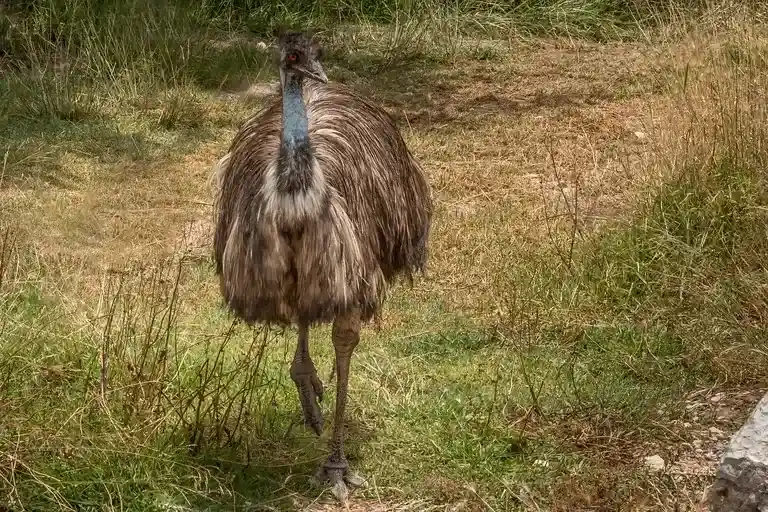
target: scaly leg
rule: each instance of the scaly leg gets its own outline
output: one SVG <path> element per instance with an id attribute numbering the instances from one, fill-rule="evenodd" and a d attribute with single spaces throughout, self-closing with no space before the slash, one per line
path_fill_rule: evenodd
<path id="1" fill-rule="evenodd" d="M 322 433 L 324 421 L 318 402 L 323 399 L 323 387 L 309 353 L 309 329 L 307 325 L 299 325 L 298 343 L 294 359 L 291 366 L 290 374 L 297 387 L 299 396 L 303 411 L 305 425 L 311 428 L 318 436 Z"/>
<path id="2" fill-rule="evenodd" d="M 359 341 L 361 323 L 359 312 L 354 312 L 335 319 L 332 329 L 332 339 L 335 348 L 337 388 L 333 432 L 330 444 L 331 450 L 330 456 L 320 469 L 318 477 L 328 479 L 333 487 L 332 492 L 339 501 L 345 501 L 348 495 L 347 485 L 358 487 L 365 483 L 359 476 L 350 473 L 348 463 L 344 455 L 345 411 L 347 399 L 348 379 L 351 356 Z"/>

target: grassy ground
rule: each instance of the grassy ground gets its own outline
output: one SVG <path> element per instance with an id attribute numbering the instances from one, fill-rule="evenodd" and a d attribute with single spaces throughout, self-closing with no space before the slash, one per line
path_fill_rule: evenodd
<path id="1" fill-rule="evenodd" d="M 377 4 L 327 35 L 329 76 L 366 92 L 392 112 L 431 178 L 436 204 L 429 275 L 412 288 L 393 289 L 381 323 L 366 330 L 352 364 L 349 458 L 370 480 L 370 488 L 354 495 L 350 507 L 367 510 L 695 510 L 722 448 L 768 383 L 766 266 L 768 37 L 759 17 L 735 5 L 715 5 L 696 18 L 656 19 L 656 25 L 631 24 L 632 16 L 613 14 L 606 2 L 529 2 L 529 9 L 495 10 L 472 3 L 426 20 L 412 15 L 421 4 Z M 0 505 L 15 510 L 331 510 L 330 498 L 307 479 L 326 454 L 326 438 L 317 440 L 301 425 L 297 398 L 287 370 L 296 334 L 237 326 L 223 309 L 210 263 L 210 171 L 244 118 L 258 107 L 274 74 L 268 54 L 244 28 L 264 33 L 271 15 L 240 16 L 234 2 L 201 28 L 199 10 L 127 17 L 118 10 L 90 19 L 89 3 L 52 2 L 71 10 L 10 14 L 0 65 L 0 376 Z M 328 388 L 332 354 L 327 327 L 313 332 L 313 354 Z M 663 471 L 650 471 L 643 458 L 657 454 L 665 460 Z M 485 14 L 481 32 L 467 28 L 478 11 Z M 311 14 L 327 23 L 340 13 Z M 290 4 L 278 18 L 292 20 Z"/>

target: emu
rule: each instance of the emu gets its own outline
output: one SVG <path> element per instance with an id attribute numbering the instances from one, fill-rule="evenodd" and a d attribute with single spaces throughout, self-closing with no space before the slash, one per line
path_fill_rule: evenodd
<path id="1" fill-rule="evenodd" d="M 331 322 L 337 389 L 329 458 L 318 469 L 318 478 L 330 482 L 335 498 L 345 502 L 349 487 L 359 486 L 363 481 L 350 471 L 344 452 L 344 422 L 351 354 L 359 342 L 361 325 L 379 314 L 386 289 L 400 276 L 412 281 L 414 273 L 425 270 L 432 213 L 431 189 L 424 172 L 405 144 L 392 118 L 381 108 L 343 85 L 329 83 L 321 63 L 322 49 L 313 36 L 302 32 L 287 32 L 277 36 L 281 90 L 263 108 L 244 123 L 213 172 L 217 188 L 215 204 L 214 258 L 222 295 L 229 309 L 245 323 L 298 327 L 298 343 L 289 374 L 297 387 L 305 424 L 319 436 L 325 423 L 318 403 L 323 397 L 323 388 L 310 355 L 309 330 L 312 325 Z"/>

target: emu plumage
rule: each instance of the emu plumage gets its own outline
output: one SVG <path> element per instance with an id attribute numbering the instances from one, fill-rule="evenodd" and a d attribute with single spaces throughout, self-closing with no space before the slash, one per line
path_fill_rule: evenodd
<path id="1" fill-rule="evenodd" d="M 346 483 L 352 483 L 343 449 L 343 425 L 350 357 L 359 340 L 360 324 L 379 312 L 386 287 L 399 276 L 410 277 L 425 267 L 432 210 L 429 185 L 421 167 L 408 150 L 392 118 L 385 111 L 345 86 L 328 83 L 319 61 L 320 48 L 309 36 L 292 32 L 279 37 L 281 92 L 242 126 L 215 171 L 217 186 L 214 242 L 216 267 L 222 293 L 230 309 L 245 322 L 298 326 L 299 340 L 290 374 L 298 388 L 306 423 L 320 435 L 324 423 L 316 399 L 322 399 L 323 389 L 309 354 L 308 329 L 315 323 L 333 322 L 332 336 L 336 355 L 337 392 L 331 455 L 322 469 L 331 482 L 338 498 L 345 499 Z"/>

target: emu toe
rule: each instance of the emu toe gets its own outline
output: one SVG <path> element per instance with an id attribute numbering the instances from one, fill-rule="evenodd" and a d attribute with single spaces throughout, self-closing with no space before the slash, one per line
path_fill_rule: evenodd
<path id="1" fill-rule="evenodd" d="M 367 487 L 367 482 L 362 476 L 355 472 L 351 471 L 346 460 L 340 463 L 329 461 L 318 467 L 315 477 L 316 484 L 321 486 L 327 483 L 330 484 L 332 493 L 337 500 L 342 503 L 346 502 L 349 496 L 350 489 Z"/>
<path id="2" fill-rule="evenodd" d="M 291 369 L 291 378 L 296 384 L 303 412 L 305 425 L 313 430 L 318 436 L 322 434 L 324 423 L 324 419 L 318 403 L 322 401 L 324 392 L 322 383 L 318 377 L 315 369 L 312 363 L 294 365 Z"/>

